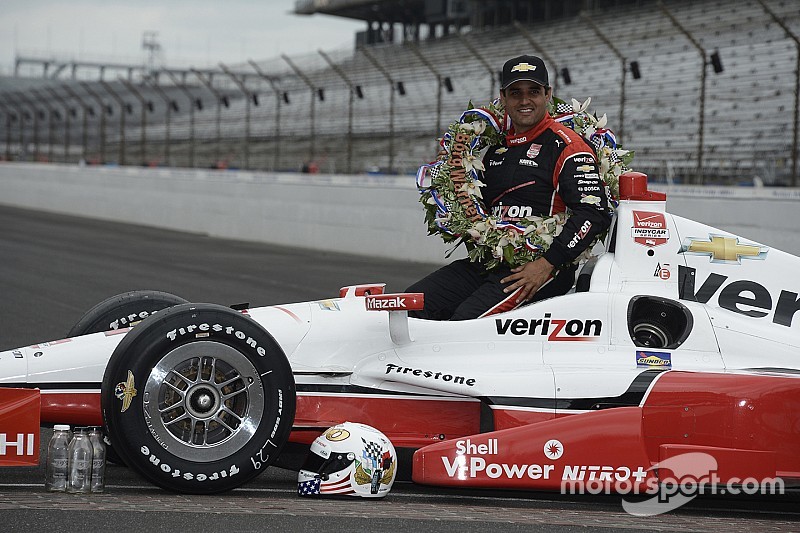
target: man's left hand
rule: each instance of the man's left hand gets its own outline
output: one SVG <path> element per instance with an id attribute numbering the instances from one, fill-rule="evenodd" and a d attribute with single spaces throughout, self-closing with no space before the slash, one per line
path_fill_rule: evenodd
<path id="1" fill-rule="evenodd" d="M 553 275 L 553 265 L 541 256 L 540 258 L 521 266 L 516 267 L 511 270 L 512 274 L 502 279 L 500 283 L 511 283 L 503 289 L 505 293 L 510 293 L 518 289 L 521 289 L 517 298 L 517 303 L 524 302 L 534 295 Z"/>

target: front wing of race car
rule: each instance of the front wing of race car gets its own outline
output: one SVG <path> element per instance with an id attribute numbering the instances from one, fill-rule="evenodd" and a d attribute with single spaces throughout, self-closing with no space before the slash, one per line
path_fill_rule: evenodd
<path id="1" fill-rule="evenodd" d="M 509 429 L 478 434 L 430 445 L 419 450 L 414 454 L 413 477 L 415 482 L 434 485 L 509 489 L 570 490 L 580 487 L 608 492 L 651 493 L 659 483 L 745 483 L 780 478 L 787 483 L 800 481 L 800 431 L 800 376 L 759 373 L 703 373 L 668 371 L 659 375 L 638 407 L 622 407 L 578 414 Z"/>
<path id="2" fill-rule="evenodd" d="M 38 389 L 32 389 L 0 388 L 0 433 L 0 466 L 36 466 L 39 462 L 39 454 L 40 394 Z"/>

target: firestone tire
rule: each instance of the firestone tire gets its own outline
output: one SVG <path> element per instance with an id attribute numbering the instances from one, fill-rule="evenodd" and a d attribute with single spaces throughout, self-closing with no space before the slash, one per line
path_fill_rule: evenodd
<path id="1" fill-rule="evenodd" d="M 268 332 L 248 316 L 221 306 L 210 304 L 183 304 L 159 313 L 145 320 L 127 334 L 112 355 L 103 378 L 101 402 L 104 420 L 114 448 L 126 464 L 152 483 L 165 489 L 182 493 L 203 494 L 223 492 L 239 486 L 257 476 L 275 461 L 289 437 L 295 413 L 295 387 L 291 368 L 281 348 Z"/>
<path id="2" fill-rule="evenodd" d="M 187 302 L 187 300 L 166 292 L 147 290 L 140 290 L 127 292 L 110 297 L 94 306 L 83 315 L 68 333 L 66 337 L 71 337 L 129 327 L 136 324 L 154 313 L 173 306 Z"/>
<path id="3" fill-rule="evenodd" d="M 104 300 L 87 311 L 70 330 L 66 337 L 72 337 L 130 327 L 159 311 L 188 301 L 170 293 L 151 290 L 138 290 L 115 295 Z M 120 465 L 124 463 L 112 446 L 107 446 L 107 460 L 112 463 Z M 105 440 L 110 443 L 107 430 L 104 427 Z"/>

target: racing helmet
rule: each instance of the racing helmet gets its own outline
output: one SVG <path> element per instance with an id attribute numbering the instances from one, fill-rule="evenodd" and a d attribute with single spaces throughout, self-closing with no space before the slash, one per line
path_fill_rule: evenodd
<path id="1" fill-rule="evenodd" d="M 397 454 L 390 440 L 380 431 L 370 426 L 358 423 L 344 422 L 328 429 L 312 443 L 306 460 L 298 474 L 298 492 L 299 496 L 334 495 L 357 496 L 367 498 L 382 498 L 388 494 L 393 484 L 397 470 Z"/>

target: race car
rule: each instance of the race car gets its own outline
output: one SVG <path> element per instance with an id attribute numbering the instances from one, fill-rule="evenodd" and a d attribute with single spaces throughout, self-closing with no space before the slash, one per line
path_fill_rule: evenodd
<path id="1" fill-rule="evenodd" d="M 366 424 L 382 431 L 400 452 L 402 464 L 415 482 L 439 486 L 559 490 L 567 483 L 597 482 L 619 492 L 712 473 L 722 482 L 776 477 L 789 483 L 800 479 L 800 338 L 794 318 L 800 306 L 797 276 L 800 258 L 666 212 L 664 195 L 647 189 L 646 176 L 631 172 L 620 179 L 621 200 L 602 254 L 582 266 L 573 292 L 496 315 L 459 322 L 414 319 L 407 313 L 423 306 L 423 294 L 385 294 L 381 283 L 345 287 L 332 299 L 255 308 L 192 303 L 162 291 L 135 291 L 109 298 L 85 313 L 66 338 L 0 352 L 0 465 L 38 465 L 39 427 L 57 423 L 103 425 L 115 456 L 155 485 L 183 493 L 216 493 L 238 487 L 273 465 L 286 466 L 328 428 L 344 421 Z M 676 457 L 711 458 L 695 468 L 676 467 Z"/>

